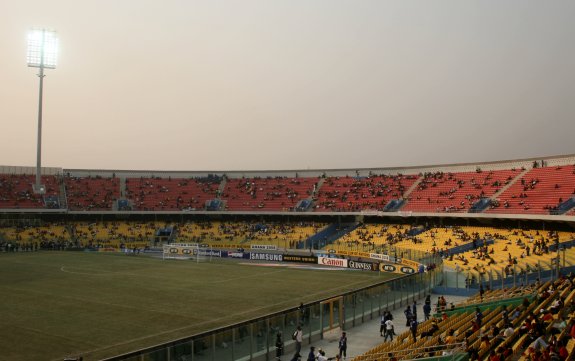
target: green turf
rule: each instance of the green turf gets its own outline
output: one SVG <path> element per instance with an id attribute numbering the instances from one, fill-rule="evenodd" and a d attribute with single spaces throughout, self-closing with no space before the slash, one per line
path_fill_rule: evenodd
<path id="1" fill-rule="evenodd" d="M 119 254 L 68 252 L 38 252 L 38 253 L 0 254 L 0 358 L 8 360 L 62 360 L 65 356 L 82 354 L 86 360 L 108 357 L 224 326 L 295 306 L 302 302 L 317 300 L 382 281 L 383 277 L 374 272 L 299 270 L 284 268 L 268 268 L 243 265 L 227 260 L 216 260 L 210 263 L 198 263 L 191 261 L 166 261 L 145 256 L 130 256 Z"/>

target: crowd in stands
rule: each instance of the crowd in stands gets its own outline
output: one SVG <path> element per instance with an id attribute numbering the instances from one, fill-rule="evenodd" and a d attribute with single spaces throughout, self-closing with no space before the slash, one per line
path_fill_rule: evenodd
<path id="1" fill-rule="evenodd" d="M 35 194 L 32 187 L 35 183 L 35 175 L 11 174 L 0 174 L 0 208 L 11 208 L 24 209 L 29 208 L 33 209 L 40 208 L 53 208 L 54 205 L 45 203 L 43 195 Z M 60 192 L 57 178 L 54 176 L 42 176 L 41 181 L 45 188 L 45 196 L 58 196 Z"/>
<path id="2" fill-rule="evenodd" d="M 420 256 L 437 255 L 443 258 L 445 266 L 461 274 L 469 286 L 483 280 L 490 279 L 494 280 L 511 276 L 521 276 L 557 268 L 558 261 L 561 266 L 575 265 L 575 254 L 571 246 L 575 240 L 575 232 L 464 226 L 419 226 L 400 224 L 378 224 L 364 223 L 334 241 L 320 246 L 327 251 L 357 251 L 379 253 L 412 259 L 416 250 Z M 81 222 L 74 221 L 60 222 L 38 226 L 0 227 L 0 241 L 21 245 L 39 244 L 39 248 L 61 247 L 120 248 L 136 245 L 140 247 L 153 246 L 165 242 L 212 244 L 220 247 L 230 245 L 248 248 L 252 245 L 273 245 L 280 249 L 300 249 L 309 247 L 308 239 L 326 228 L 328 224 L 320 222 L 247 220 L 243 221 L 196 220 L 183 222 L 147 222 L 127 221 Z M 158 230 L 170 228 L 169 236 L 158 237 Z"/>
<path id="3" fill-rule="evenodd" d="M 157 230 L 166 226 L 164 222 L 138 222 L 116 221 L 114 222 L 97 222 L 93 223 L 83 222 L 74 222 L 69 225 L 74 238 L 79 246 L 91 248 L 101 248 L 105 247 L 120 248 L 132 248 L 136 246 L 140 248 L 144 248 L 153 244 Z"/>
<path id="4" fill-rule="evenodd" d="M 472 235 L 474 240 L 472 249 L 462 253 L 455 254 L 444 253 L 445 264 L 459 271 L 470 274 L 477 278 L 482 278 L 488 276 L 496 278 L 535 272 L 541 269 L 552 269 L 557 261 L 557 250 L 563 248 L 563 243 L 575 239 L 575 234 L 568 232 L 529 230 L 517 230 L 493 229 L 489 231 L 478 232 Z M 490 244 L 477 245 L 479 239 L 488 239 L 494 242 Z M 574 260 L 569 252 L 566 256 L 568 264 L 572 264 Z"/>
<path id="5" fill-rule="evenodd" d="M 314 177 L 306 178 L 301 178 L 296 176 L 295 178 L 277 177 L 236 178 L 227 180 L 225 188 L 221 198 L 226 202 L 226 209 L 236 211 L 264 210 L 275 211 L 289 211 L 294 209 L 301 200 L 306 199 L 312 195 L 316 188 L 319 179 Z"/>
<path id="6" fill-rule="evenodd" d="M 251 244 L 266 244 L 275 245 L 279 248 L 302 248 L 303 244 L 308 237 L 318 232 L 326 225 L 319 222 L 274 222 L 256 221 L 234 222 L 206 221 L 196 221 L 176 225 L 178 236 L 178 242 L 185 243 L 213 243 L 244 244 L 247 246 Z"/>
<path id="7" fill-rule="evenodd" d="M 138 178 L 126 178 L 126 197 L 131 200 L 133 209 L 147 211 L 180 211 L 203 210 L 206 201 L 219 197 L 220 178 L 179 178 L 143 177 Z"/>
<path id="8" fill-rule="evenodd" d="M 520 274 L 536 272 L 540 269 L 551 269 L 557 261 L 557 249 L 563 249 L 565 244 L 570 247 L 569 241 L 575 240 L 575 232 L 485 227 L 450 226 L 444 227 L 430 226 L 426 227 L 395 224 L 359 224 L 356 229 L 340 238 L 325 248 L 346 251 L 378 252 L 403 257 L 416 250 L 422 254 L 438 255 L 443 257 L 446 265 L 468 276 L 476 281 L 488 275 L 493 270 L 492 276 L 496 278 Z M 570 250 L 565 253 L 566 265 L 575 264 L 575 256 Z M 452 251 L 464 246 L 468 247 L 468 251 Z"/>
<path id="9" fill-rule="evenodd" d="M 271 177 L 233 178 L 212 175 L 198 178 L 147 177 L 133 178 L 122 176 L 78 176 L 68 173 L 64 176 L 43 176 L 42 181 L 46 186 L 45 196 L 34 194 L 32 186 L 35 182 L 34 175 L 10 174 L 0 174 L 0 208 L 59 208 L 65 206 L 57 201 L 61 191 L 60 184 L 64 184 L 67 203 L 69 210 L 86 211 L 115 210 L 114 204 L 118 199 L 127 201 L 121 210 L 156 211 L 186 211 L 205 210 L 207 201 L 219 200 L 223 202 L 223 210 L 234 211 L 299 211 L 298 204 L 304 200 L 310 204 L 305 210 L 320 212 L 342 212 L 387 211 L 386 206 L 397 203 L 397 207 L 390 211 L 443 213 L 458 212 L 482 212 L 504 214 L 558 214 L 575 215 L 575 165 L 549 166 L 539 164 L 530 169 L 514 168 L 503 170 L 483 170 L 479 167 L 473 172 L 458 172 L 438 171 L 407 175 L 380 175 L 376 174 L 348 176 L 296 177 Z"/>
<path id="10" fill-rule="evenodd" d="M 338 239 L 333 246 L 333 249 L 342 249 L 357 250 L 366 252 L 375 251 L 381 251 L 383 247 L 381 246 L 389 246 L 394 245 L 403 240 L 410 238 L 409 231 L 412 227 L 406 225 L 396 224 L 385 224 L 381 225 L 369 224 L 362 224 L 351 232 Z"/>
<path id="11" fill-rule="evenodd" d="M 324 229 L 326 224 L 319 222 L 268 222 L 263 221 L 231 221 L 227 222 L 219 221 L 167 222 L 112 221 L 90 222 L 75 221 L 47 223 L 41 226 L 0 226 L 0 241 L 12 244 L 9 248 L 16 249 L 30 245 L 39 245 L 33 249 L 48 248 L 55 245 L 62 247 L 113 248 L 117 249 L 127 247 L 131 248 L 135 245 L 140 248 L 157 245 L 162 242 L 211 244 L 216 245 L 229 244 L 249 246 L 255 244 L 275 245 L 279 248 L 303 248 L 306 239 Z M 160 236 L 160 230 L 171 229 L 170 236 Z"/>
<path id="12" fill-rule="evenodd" d="M 358 211 L 371 210 L 382 211 L 389 201 L 403 198 L 405 193 L 418 178 L 416 175 L 406 175 L 398 174 L 396 175 L 370 175 L 366 177 L 326 177 L 320 189 L 314 197 L 315 209 L 319 211 Z"/>
<path id="13" fill-rule="evenodd" d="M 107 210 L 109 211 L 113 209 L 113 203 L 120 198 L 120 179 L 115 177 L 106 178 L 98 176 L 94 177 L 79 177 L 65 176 L 64 180 L 69 209 L 77 211 L 94 211 Z"/>
<path id="14" fill-rule="evenodd" d="M 467 226 L 420 226 L 401 224 L 384 224 L 362 223 L 325 248 L 346 251 L 386 252 L 392 249 L 401 252 L 409 250 L 416 250 L 424 253 L 441 255 L 445 260 L 446 264 L 462 271 L 474 269 L 478 271 L 493 265 L 501 268 L 520 264 L 525 268 L 535 264 L 539 260 L 556 258 L 557 249 L 562 249 L 564 244 L 575 239 L 575 232 Z M 48 226 L 12 227 L 1 227 L 0 231 L 7 239 L 16 241 L 61 240 L 79 239 L 95 242 L 99 240 L 112 239 L 119 241 L 133 240 L 138 242 L 153 241 L 157 230 L 168 226 L 174 229 L 174 241 L 185 243 L 225 242 L 232 243 L 242 242 L 246 244 L 263 241 L 282 243 L 281 248 L 300 248 L 306 239 L 322 230 L 328 224 L 321 222 L 287 221 L 266 222 L 262 220 L 228 221 L 202 220 L 182 222 L 145 222 L 127 221 L 105 222 L 78 222 L 54 223 Z M 468 250 L 454 253 L 453 248 L 469 245 Z M 575 261 L 575 257 L 568 253 L 567 262 Z"/>
<path id="15" fill-rule="evenodd" d="M 481 199 L 490 197 L 506 185 L 512 182 L 517 175 L 523 171 L 518 169 L 491 171 L 483 171 L 479 168 L 474 172 L 468 172 L 454 173 L 441 171 L 423 174 L 422 178 L 417 187 L 408 197 L 409 201 L 403 210 L 408 211 L 439 212 L 465 212 L 469 210 L 474 203 Z"/>
<path id="16" fill-rule="evenodd" d="M 363 355 L 355 357 L 355 361 L 396 360 L 403 360 L 452 355 L 466 353 L 470 360 L 504 361 L 509 360 L 552 361 L 571 360 L 575 355 L 575 296 L 574 275 L 571 274 L 542 284 L 538 281 L 531 285 L 507 289 L 483 291 L 460 305 L 449 307 L 439 299 L 435 311 L 435 317 L 425 313 L 425 318 L 420 320 L 407 306 L 405 311 L 409 329 L 387 342 L 387 336 L 383 343 L 375 347 Z M 425 304 L 431 303 L 428 295 Z"/>
<path id="17" fill-rule="evenodd" d="M 558 207 L 562 203 L 570 198 L 575 196 L 575 165 L 559 167 L 535 167 L 527 172 L 521 179 L 512 184 L 511 187 L 501 194 L 488 212 L 491 213 L 520 213 L 543 214 L 553 213 Z"/>
<path id="18" fill-rule="evenodd" d="M 34 251 L 42 249 L 62 249 L 70 247 L 74 245 L 70 233 L 70 229 L 66 223 L 60 222 L 56 222 L 45 225 L 27 226 L 6 226 L 0 227 L 0 235 L 2 235 L 0 244 L 3 244 L 4 251 Z"/>

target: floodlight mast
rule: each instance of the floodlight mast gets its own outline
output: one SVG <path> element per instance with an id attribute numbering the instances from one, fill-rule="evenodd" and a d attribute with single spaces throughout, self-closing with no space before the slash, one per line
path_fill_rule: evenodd
<path id="1" fill-rule="evenodd" d="M 28 52 L 27 61 L 29 67 L 36 67 L 40 69 L 38 74 L 39 80 L 38 122 L 37 137 L 37 152 L 36 179 L 33 188 L 34 192 L 38 194 L 44 194 L 46 190 L 45 186 L 41 184 L 41 153 L 42 133 L 43 93 L 44 68 L 55 69 L 57 56 L 58 44 L 58 40 L 54 31 L 43 29 L 32 29 L 28 35 Z"/>

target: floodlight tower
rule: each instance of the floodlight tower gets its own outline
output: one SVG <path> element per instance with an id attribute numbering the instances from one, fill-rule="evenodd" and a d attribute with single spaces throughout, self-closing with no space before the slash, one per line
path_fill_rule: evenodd
<path id="1" fill-rule="evenodd" d="M 46 190 L 44 185 L 41 184 L 41 150 L 42 128 L 43 85 L 44 69 L 55 69 L 57 63 L 58 43 L 58 39 L 55 31 L 44 29 L 31 29 L 28 34 L 27 61 L 28 66 L 39 68 L 39 92 L 37 149 L 36 181 L 33 187 L 35 193 L 44 194 Z"/>

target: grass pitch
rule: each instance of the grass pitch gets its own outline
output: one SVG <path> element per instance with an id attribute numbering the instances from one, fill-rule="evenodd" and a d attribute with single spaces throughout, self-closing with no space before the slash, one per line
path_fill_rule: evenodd
<path id="1" fill-rule="evenodd" d="M 68 355 L 83 355 L 85 361 L 104 358 L 188 336 L 299 305 L 299 303 L 321 299 L 382 281 L 391 275 L 379 275 L 375 272 L 306 270 L 283 267 L 258 267 L 240 264 L 230 260 L 216 260 L 209 263 L 198 263 L 191 261 L 165 261 L 156 258 L 118 254 L 63 252 L 39 252 L 35 253 L 0 254 L 0 359 L 13 360 L 61 360 Z"/>

